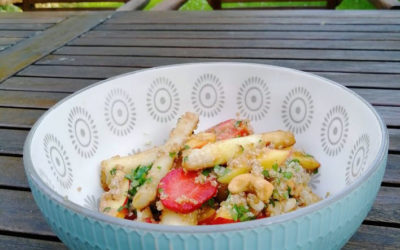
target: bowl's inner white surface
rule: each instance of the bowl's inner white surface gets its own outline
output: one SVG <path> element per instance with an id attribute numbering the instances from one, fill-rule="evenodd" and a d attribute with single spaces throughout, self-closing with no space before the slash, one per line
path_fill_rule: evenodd
<path id="1" fill-rule="evenodd" d="M 99 169 L 101 160 L 117 155 L 126 155 L 158 145 L 164 142 L 179 116 L 187 110 L 201 114 L 198 132 L 228 118 L 235 118 L 238 112 L 245 118 L 249 118 L 256 132 L 262 132 L 280 129 L 294 131 L 297 140 L 296 147 L 313 155 L 322 165 L 318 174 L 313 177 L 311 184 L 315 192 L 323 198 L 329 192 L 331 196 L 355 182 L 370 167 L 382 143 L 378 119 L 362 100 L 344 89 L 323 79 L 304 73 L 287 69 L 260 65 L 218 63 L 220 64 L 198 64 L 160 68 L 122 76 L 85 90 L 63 102 L 48 113 L 37 128 L 32 140 L 30 153 L 35 169 L 44 182 L 62 196 L 67 196 L 69 200 L 93 210 L 97 210 L 97 200 L 102 192 L 99 179 Z"/>

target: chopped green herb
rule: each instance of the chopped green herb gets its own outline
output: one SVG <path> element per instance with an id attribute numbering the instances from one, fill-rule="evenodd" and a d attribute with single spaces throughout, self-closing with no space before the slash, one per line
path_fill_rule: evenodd
<path id="1" fill-rule="evenodd" d="M 136 193 L 139 187 L 145 183 L 146 182 L 151 181 L 151 178 L 146 178 L 149 170 L 151 169 L 152 165 L 147 165 L 149 166 L 139 166 L 135 169 L 131 170 L 131 172 L 124 177 L 129 180 L 130 180 L 130 189 L 128 190 L 128 194 L 132 196 L 134 196 Z"/>
<path id="2" fill-rule="evenodd" d="M 117 211 L 120 212 L 126 207 L 124 206 L 120 206 Z"/>
<path id="3" fill-rule="evenodd" d="M 283 172 L 283 176 L 287 179 L 290 179 L 293 175 L 293 173 L 291 172 Z"/>
<path id="4" fill-rule="evenodd" d="M 269 178 L 269 174 L 268 170 L 263 170 L 262 173 L 263 174 L 265 178 Z"/>
<path id="5" fill-rule="evenodd" d="M 243 121 L 239 120 L 235 122 L 234 126 L 237 128 L 241 126 L 242 122 Z"/>
<path id="6" fill-rule="evenodd" d="M 161 166 L 157 166 L 157 169 L 160 170 L 161 170 Z"/>
<path id="7" fill-rule="evenodd" d="M 169 152 L 169 156 L 172 158 L 174 158 L 176 156 L 176 152 Z"/>
<path id="8" fill-rule="evenodd" d="M 162 193 L 163 191 L 162 187 L 161 189 L 160 187 L 158 190 L 159 193 Z"/>
<path id="9" fill-rule="evenodd" d="M 244 148 L 241 144 L 240 146 L 239 144 L 241 152 L 244 152 Z"/>
<path id="10" fill-rule="evenodd" d="M 111 209 L 111 207 L 107 207 L 103 209 L 103 212 L 109 212 Z"/>
<path id="11" fill-rule="evenodd" d="M 233 208 L 231 212 L 232 219 L 235 221 L 247 221 L 255 218 L 253 217 L 255 216 L 249 216 L 249 214 L 248 214 L 250 211 L 242 205 L 240 205 L 234 204 Z"/>
<path id="12" fill-rule="evenodd" d="M 115 168 L 114 168 L 110 170 L 110 173 L 113 177 L 116 173 L 117 169 Z"/>
<path id="13" fill-rule="evenodd" d="M 190 149 L 190 146 L 188 145 L 184 145 L 184 149 L 186 150 Z"/>
<path id="14" fill-rule="evenodd" d="M 212 198 L 208 200 L 207 203 L 210 207 L 214 207 L 215 203 L 215 200 Z"/>
<path id="15" fill-rule="evenodd" d="M 284 192 L 284 194 L 283 195 L 286 200 L 289 199 L 289 195 L 288 192 Z"/>
<path id="16" fill-rule="evenodd" d="M 279 168 L 279 171 L 277 172 L 282 173 L 282 168 Z"/>
<path id="17" fill-rule="evenodd" d="M 299 163 L 301 162 L 297 159 L 295 158 L 291 160 L 290 159 L 289 164 L 293 162 L 298 163 Z"/>
<path id="18" fill-rule="evenodd" d="M 305 157 L 309 157 L 314 158 L 313 155 L 307 154 L 305 154 Z"/>
<path id="19" fill-rule="evenodd" d="M 275 203 L 274 199 L 270 199 L 269 204 L 270 204 L 274 207 L 275 207 Z"/>
<path id="20" fill-rule="evenodd" d="M 288 192 L 290 198 L 291 195 L 291 189 L 288 185 Z"/>
<path id="21" fill-rule="evenodd" d="M 317 167 L 313 172 L 313 174 L 317 174 L 319 170 Z"/>
<path id="22" fill-rule="evenodd" d="M 145 182 L 148 183 L 149 183 L 153 180 L 152 179 L 150 176 L 149 178 L 147 178 Z"/>
<path id="23" fill-rule="evenodd" d="M 260 138 L 258 142 L 258 143 L 262 143 L 263 142 Z"/>
<path id="24" fill-rule="evenodd" d="M 208 177 L 209 175 L 212 170 L 211 168 L 207 168 L 209 169 L 205 169 L 202 171 L 202 175 L 203 175 Z"/>
<path id="25" fill-rule="evenodd" d="M 185 156 L 183 159 L 184 162 L 188 161 L 188 156 Z"/>
<path id="26" fill-rule="evenodd" d="M 279 167 L 277 163 L 275 163 L 272 165 L 272 169 L 277 172 L 278 171 L 278 167 Z"/>

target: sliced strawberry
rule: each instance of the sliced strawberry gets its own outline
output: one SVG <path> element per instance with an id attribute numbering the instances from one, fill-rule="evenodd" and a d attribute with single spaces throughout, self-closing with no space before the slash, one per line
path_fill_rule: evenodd
<path id="1" fill-rule="evenodd" d="M 200 214 L 198 216 L 198 225 L 209 225 L 214 219 L 216 215 L 216 210 L 212 208 L 208 207 L 204 209 L 203 208 Z"/>
<path id="2" fill-rule="evenodd" d="M 177 213 L 189 213 L 199 208 L 205 202 L 214 196 L 217 191 L 217 186 L 212 185 L 209 180 L 202 184 L 195 182 L 196 177 L 202 173 L 195 171 L 188 171 L 186 174 L 182 168 L 171 170 L 160 182 L 158 188 L 160 195 L 160 200 L 165 207 Z"/>
<path id="3" fill-rule="evenodd" d="M 214 225 L 223 224 L 233 223 L 237 222 L 232 219 L 228 219 L 223 217 L 217 217 L 215 218 L 211 221 L 209 225 Z"/>
<path id="4" fill-rule="evenodd" d="M 248 123 L 249 122 L 240 120 L 231 119 L 226 121 L 225 121 L 218 124 L 213 127 L 212 127 L 205 131 L 208 132 L 215 133 L 216 136 L 216 140 L 221 140 L 233 138 L 246 136 L 252 134 L 252 131 L 248 124 Z"/>

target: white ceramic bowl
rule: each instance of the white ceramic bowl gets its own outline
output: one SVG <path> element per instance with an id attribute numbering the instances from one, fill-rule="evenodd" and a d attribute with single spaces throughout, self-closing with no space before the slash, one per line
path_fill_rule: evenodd
<path id="1" fill-rule="evenodd" d="M 356 230 L 368 212 L 375 198 L 385 169 L 388 146 L 386 127 L 374 109 L 364 100 L 350 90 L 329 80 L 310 74 L 290 69 L 264 65 L 237 63 L 201 63 L 168 66 L 124 74 L 90 86 L 64 99 L 43 115 L 30 132 L 24 148 L 24 161 L 27 175 L 36 201 L 50 225 L 57 234 L 69 247 L 79 249 L 95 248 L 126 249 L 125 247 L 171 249 L 240 249 L 245 247 L 249 249 L 320 248 L 337 248 L 342 246 Z M 310 182 L 313 190 L 324 199 L 316 204 L 284 215 L 248 222 L 214 226 L 178 227 L 140 223 L 109 217 L 97 212 L 99 197 L 101 193 L 99 165 L 102 160 L 118 154 L 127 155 L 163 143 L 180 115 L 186 111 L 193 111 L 200 115 L 199 131 L 224 120 L 235 117 L 238 111 L 242 117 L 249 118 L 256 133 L 280 129 L 293 131 L 297 141 L 296 146 L 315 156 L 323 165 Z"/>

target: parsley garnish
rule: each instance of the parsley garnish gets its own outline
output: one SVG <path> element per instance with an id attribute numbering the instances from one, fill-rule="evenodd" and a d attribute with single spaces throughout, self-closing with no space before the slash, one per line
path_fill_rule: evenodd
<path id="1" fill-rule="evenodd" d="M 263 170 L 262 173 L 263 174 L 265 178 L 269 178 L 269 174 L 268 170 Z"/>
<path id="2" fill-rule="evenodd" d="M 116 173 L 117 169 L 115 168 L 114 168 L 110 170 L 110 173 L 113 177 Z"/>
<path id="3" fill-rule="evenodd" d="M 305 154 L 305 157 L 309 157 L 314 158 L 313 155 L 307 154 Z"/>
<path id="4" fill-rule="evenodd" d="M 295 159 L 290 160 L 289 163 L 289 164 L 293 162 L 297 163 L 301 163 L 300 162 L 299 160 L 294 158 Z"/>
<path id="5" fill-rule="evenodd" d="M 277 172 L 278 171 L 278 167 L 279 167 L 277 163 L 275 163 L 272 165 L 272 169 Z"/>
<path id="6" fill-rule="evenodd" d="M 125 176 L 126 179 L 130 180 L 130 189 L 128 190 L 128 194 L 132 196 L 134 196 L 136 193 L 139 187 L 145 183 L 151 181 L 151 178 L 146 178 L 149 170 L 151 169 L 152 165 L 147 165 L 149 166 L 140 166 L 130 171 L 132 172 L 126 175 Z"/>
<path id="7" fill-rule="evenodd" d="M 169 156 L 172 158 L 174 158 L 176 156 L 176 152 L 169 152 Z"/>
<path id="8" fill-rule="evenodd" d="M 163 191 L 162 187 L 161 189 L 160 187 L 158 190 L 159 193 L 162 193 Z"/>
<path id="9" fill-rule="evenodd" d="M 160 170 L 161 170 L 161 166 L 157 166 L 157 169 Z"/>
<path id="10" fill-rule="evenodd" d="M 107 207 L 103 209 L 103 212 L 109 212 L 111 209 L 111 207 Z"/>
<path id="11" fill-rule="evenodd" d="M 233 208 L 231 212 L 232 218 L 235 221 L 246 221 L 250 220 L 254 218 L 254 216 L 249 216 L 248 214 L 250 211 L 242 205 L 240 205 L 234 204 Z"/>
<path id="12" fill-rule="evenodd" d="M 288 185 L 288 192 L 290 198 L 291 195 L 291 189 Z"/>
<path id="13" fill-rule="evenodd" d="M 243 121 L 239 120 L 235 122 L 234 126 L 237 128 L 240 126 L 241 126 L 242 122 Z"/>
<path id="14" fill-rule="evenodd" d="M 120 212 L 126 207 L 124 206 L 120 206 L 117 211 Z"/>
<path id="15" fill-rule="evenodd" d="M 184 145 L 184 149 L 186 150 L 190 149 L 190 146 L 188 145 Z"/>
<path id="16" fill-rule="evenodd" d="M 210 207 L 214 207 L 215 203 L 215 200 L 212 198 L 208 200 L 207 203 Z"/>
<path id="17" fill-rule="evenodd" d="M 319 169 L 317 167 L 313 172 L 313 174 L 317 174 Z"/>
<path id="18" fill-rule="evenodd" d="M 241 144 L 240 146 L 239 144 L 241 152 L 244 152 L 244 148 Z"/>
<path id="19" fill-rule="evenodd" d="M 274 207 L 275 207 L 275 203 L 274 199 L 270 199 L 269 204 L 270 204 Z"/>
<path id="20" fill-rule="evenodd" d="M 209 169 L 205 169 L 202 171 L 202 175 L 206 176 L 207 178 L 212 170 L 211 168 L 207 168 Z"/>
<path id="21" fill-rule="evenodd" d="M 292 172 L 283 172 L 283 176 L 287 179 L 289 179 L 293 176 Z"/>
<path id="22" fill-rule="evenodd" d="M 188 161 L 188 156 L 185 156 L 183 159 L 184 162 Z"/>

